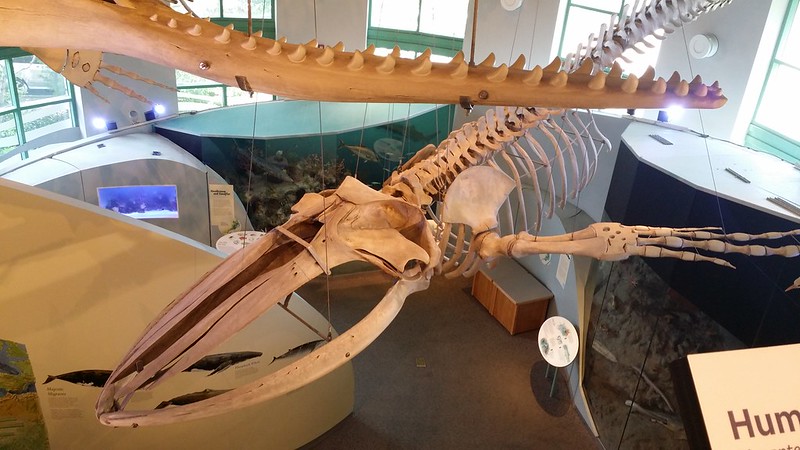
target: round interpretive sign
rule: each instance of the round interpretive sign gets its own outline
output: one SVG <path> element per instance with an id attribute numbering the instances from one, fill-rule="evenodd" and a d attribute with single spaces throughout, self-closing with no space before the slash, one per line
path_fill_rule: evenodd
<path id="1" fill-rule="evenodd" d="M 559 316 L 553 316 L 546 320 L 539 329 L 538 337 L 539 349 L 546 362 L 555 367 L 564 367 L 570 364 L 577 356 L 579 345 L 577 332 L 571 322 L 564 318 Z"/>
<path id="2" fill-rule="evenodd" d="M 254 242 L 266 234 L 266 233 L 258 231 L 237 231 L 225 235 L 218 239 L 215 245 L 216 248 L 226 254 L 229 255 L 242 248 Z"/>

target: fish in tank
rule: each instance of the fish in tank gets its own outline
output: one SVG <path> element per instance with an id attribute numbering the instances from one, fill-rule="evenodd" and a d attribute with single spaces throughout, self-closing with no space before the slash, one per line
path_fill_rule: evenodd
<path id="1" fill-rule="evenodd" d="M 114 211 L 136 219 L 179 218 L 177 191 L 177 185 L 140 185 L 138 186 L 120 186 L 98 187 L 98 204 L 102 208 Z"/>

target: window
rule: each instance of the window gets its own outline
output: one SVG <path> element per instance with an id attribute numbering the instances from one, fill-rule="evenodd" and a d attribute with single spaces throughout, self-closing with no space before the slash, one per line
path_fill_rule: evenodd
<path id="1" fill-rule="evenodd" d="M 248 4 L 247 0 L 194 0 L 187 3 L 194 13 L 201 17 L 237 19 L 248 19 Z M 251 0 L 251 15 L 254 22 L 273 19 L 273 0 Z M 177 11 L 186 12 L 183 6 L 179 2 L 175 2 L 170 6 Z"/>
<path id="2" fill-rule="evenodd" d="M 371 0 L 367 41 L 376 46 L 376 54 L 388 54 L 395 45 L 406 51 L 401 57 L 413 58 L 428 48 L 432 49 L 432 61 L 448 61 L 462 48 L 468 11 L 468 0 Z"/>
<path id="3" fill-rule="evenodd" d="M 76 109 L 73 86 L 60 75 L 54 72 L 37 58 L 18 49 L 0 49 L 0 155 L 7 153 L 16 147 L 36 138 L 59 130 L 76 126 Z"/>
<path id="4" fill-rule="evenodd" d="M 209 80 L 181 71 L 176 71 L 176 80 L 178 91 L 178 102 L 179 112 L 198 111 L 218 107 L 273 100 L 274 96 L 258 93 L 251 96 L 237 87 L 233 87 Z M 248 7 L 247 0 L 195 0 L 188 4 L 194 13 L 201 17 L 210 17 L 213 23 L 225 26 L 232 23 L 237 31 L 248 32 Z M 274 0 L 251 0 L 251 13 L 254 31 L 261 30 L 264 37 L 275 38 L 275 24 L 273 16 Z M 184 12 L 183 6 L 178 2 L 171 6 L 177 11 Z"/>
<path id="5" fill-rule="evenodd" d="M 225 85 L 184 72 L 176 70 L 176 83 L 178 90 L 178 106 L 179 112 L 199 111 L 214 108 L 255 102 L 272 101 L 274 97 L 268 94 L 256 93 L 251 97 L 249 93 L 238 88 Z"/>
<path id="6" fill-rule="evenodd" d="M 745 142 L 748 146 L 773 154 L 794 163 L 800 162 L 800 129 L 796 126 L 790 103 L 795 97 L 789 93 L 796 92 L 800 79 L 800 15 L 798 11 L 799 0 L 793 0 L 789 7 L 760 99 L 746 137 Z"/>
<path id="7" fill-rule="evenodd" d="M 562 32 L 562 36 L 559 54 L 563 59 L 567 54 L 576 52 L 579 44 L 587 45 L 589 35 L 598 33 L 600 26 L 604 23 L 608 24 L 611 16 L 615 14 L 621 14 L 625 5 L 633 6 L 633 0 L 570 0 L 567 4 L 567 8 Z M 646 49 L 641 43 L 638 47 L 645 50 L 645 54 L 639 54 L 632 50 L 628 50 L 622 54 L 631 60 L 631 63 L 627 63 L 621 59 L 617 59 L 625 73 L 632 73 L 639 76 L 650 66 L 655 67 L 660 47 L 660 41 L 651 37 L 646 40 L 655 47 Z"/>

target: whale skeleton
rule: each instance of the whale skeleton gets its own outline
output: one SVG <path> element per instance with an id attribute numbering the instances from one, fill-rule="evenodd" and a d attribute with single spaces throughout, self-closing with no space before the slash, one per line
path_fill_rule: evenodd
<path id="1" fill-rule="evenodd" d="M 731 0 L 654 0 L 637 4 L 613 20 L 566 61 L 526 69 L 523 56 L 510 65 L 494 66 L 494 55 L 477 65 L 467 65 L 461 52 L 449 63 L 432 63 L 429 50 L 414 60 L 399 58 L 399 48 L 386 56 L 375 55 L 373 47 L 346 53 L 341 45 L 294 44 L 243 33 L 176 12 L 156 0 L 53 0 L 46 2 L 3 0 L 0 6 L 0 45 L 26 47 L 75 84 L 91 90 L 93 82 L 109 84 L 99 70 L 116 70 L 102 64 L 102 52 L 117 53 L 169 66 L 226 84 L 292 98 L 328 101 L 444 103 L 497 106 L 475 121 L 467 123 L 436 146 L 425 147 L 389 177 L 378 192 L 349 176 L 338 188 L 304 195 L 293 208 L 291 218 L 256 242 L 231 255 L 175 299 L 154 319 L 110 376 L 97 401 L 96 412 L 101 423 L 112 426 L 141 426 L 172 423 L 220 414 L 293 392 L 345 364 L 371 343 L 396 316 L 408 295 L 427 288 L 432 275 L 469 276 L 483 264 L 501 256 L 520 257 L 540 253 L 563 253 L 613 261 L 635 256 L 701 261 L 732 267 L 721 255 L 732 253 L 756 256 L 798 257 L 800 246 L 791 244 L 768 247 L 753 240 L 795 238 L 800 230 L 757 234 L 725 233 L 715 228 L 668 228 L 597 223 L 577 232 L 554 236 L 537 235 L 542 216 L 552 214 L 557 196 L 561 207 L 585 187 L 595 171 L 599 148 L 610 145 L 590 116 L 587 123 L 569 108 L 658 108 L 677 103 L 689 108 L 720 108 L 726 101 L 717 83 L 706 86 L 698 76 L 689 83 L 676 74 L 665 81 L 650 69 L 642 76 L 622 77 L 621 67 L 612 63 L 623 51 L 643 43 L 646 36 L 667 32 Z M 257 380 L 196 403 L 146 411 L 131 411 L 124 408 L 137 390 L 156 386 L 191 366 L 219 344 L 312 279 L 348 261 L 367 261 L 398 279 L 373 310 L 357 324 L 310 353 Z M 498 214 L 514 189 L 524 212 L 523 183 L 534 185 L 536 207 L 534 223 L 513 235 L 500 234 Z M 131 96 L 139 95 L 124 86 L 110 86 Z"/>

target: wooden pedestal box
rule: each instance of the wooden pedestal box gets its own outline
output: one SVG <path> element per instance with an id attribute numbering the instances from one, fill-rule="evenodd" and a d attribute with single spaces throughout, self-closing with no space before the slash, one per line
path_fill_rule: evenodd
<path id="1" fill-rule="evenodd" d="M 493 269 L 483 268 L 473 278 L 472 294 L 512 335 L 523 332 L 538 329 L 545 320 L 550 299 L 554 298 L 553 294 L 532 275 L 512 259 L 502 258 Z"/>

